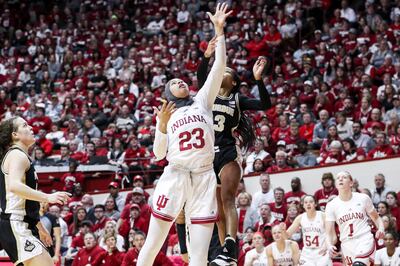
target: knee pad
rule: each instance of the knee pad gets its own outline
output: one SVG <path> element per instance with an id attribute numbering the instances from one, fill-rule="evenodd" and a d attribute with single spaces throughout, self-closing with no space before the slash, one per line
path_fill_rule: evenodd
<path id="1" fill-rule="evenodd" d="M 351 265 L 354 266 L 365 266 L 367 265 L 362 262 L 358 261 L 355 262 Z"/>

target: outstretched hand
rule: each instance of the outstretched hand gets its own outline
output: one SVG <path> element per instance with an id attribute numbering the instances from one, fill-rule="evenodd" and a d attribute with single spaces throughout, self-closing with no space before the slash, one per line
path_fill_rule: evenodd
<path id="1" fill-rule="evenodd" d="M 216 47 L 217 41 L 217 36 L 214 36 L 209 42 L 207 46 L 207 48 L 204 53 L 204 55 L 206 58 L 210 58 L 214 52 Z"/>
<path id="2" fill-rule="evenodd" d="M 223 30 L 226 19 L 233 11 L 232 10 L 228 12 L 227 11 L 228 5 L 225 3 L 218 3 L 217 5 L 215 14 L 213 15 L 209 12 L 207 12 L 207 14 L 215 27 L 216 35 L 219 36 L 223 34 Z"/>
<path id="3" fill-rule="evenodd" d="M 166 133 L 167 129 L 167 124 L 172 114 L 175 112 L 176 108 L 175 103 L 173 102 L 168 102 L 167 104 L 167 101 L 163 100 L 163 104 L 161 108 L 159 110 L 157 107 L 153 107 L 154 111 L 154 114 L 156 114 L 160 122 L 159 129 L 161 132 Z"/>
<path id="4" fill-rule="evenodd" d="M 261 80 L 263 71 L 264 71 L 265 66 L 267 62 L 266 58 L 260 56 L 255 63 L 253 67 L 253 73 L 255 80 Z"/>

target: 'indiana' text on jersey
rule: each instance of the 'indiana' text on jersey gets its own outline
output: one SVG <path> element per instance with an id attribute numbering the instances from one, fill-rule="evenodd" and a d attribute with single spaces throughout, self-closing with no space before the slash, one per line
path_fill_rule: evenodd
<path id="1" fill-rule="evenodd" d="M 213 106 L 214 127 L 215 133 L 215 146 L 231 146 L 236 144 L 236 141 L 234 137 L 233 132 L 237 127 L 239 123 L 240 117 L 239 101 L 238 92 L 227 97 L 220 96 L 218 95 Z"/>

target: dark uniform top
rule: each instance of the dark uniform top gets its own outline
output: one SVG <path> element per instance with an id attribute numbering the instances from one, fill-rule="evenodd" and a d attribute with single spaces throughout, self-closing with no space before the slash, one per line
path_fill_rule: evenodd
<path id="1" fill-rule="evenodd" d="M 39 211 L 40 207 L 40 203 L 36 201 L 28 200 L 22 198 L 11 192 L 6 192 L 6 182 L 5 175 L 9 173 L 4 172 L 3 168 L 3 164 L 5 159 L 11 150 L 17 149 L 21 151 L 26 154 L 23 150 L 18 147 L 12 146 L 8 151 L 4 157 L 1 164 L 0 179 L 0 206 L 2 214 L 17 214 L 23 216 L 28 220 L 34 223 L 39 221 L 40 219 Z M 25 173 L 25 178 L 21 181 L 31 188 L 37 190 L 37 177 L 32 161 L 28 155 L 27 156 L 30 162 L 30 167 Z"/>
<path id="2" fill-rule="evenodd" d="M 265 110 L 270 108 L 271 104 L 269 95 L 262 80 L 257 80 L 256 82 L 259 90 L 260 100 L 247 97 L 237 92 L 232 93 L 227 97 L 225 97 L 218 95 L 215 101 L 213 108 L 215 139 L 215 152 L 214 168 L 217 175 L 225 164 L 236 159 L 240 155 L 236 146 L 236 139 L 234 135 L 234 131 L 238 127 L 241 116 L 241 112 L 247 110 Z M 207 75 L 207 71 L 209 60 L 208 58 L 203 57 L 197 72 L 198 84 L 199 88 L 201 88 L 205 82 Z"/>

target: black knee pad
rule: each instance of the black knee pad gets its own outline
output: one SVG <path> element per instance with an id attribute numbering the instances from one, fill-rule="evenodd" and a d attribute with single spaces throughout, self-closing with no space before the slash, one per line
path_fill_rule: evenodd
<path id="1" fill-rule="evenodd" d="M 186 224 L 176 224 L 178 238 L 181 252 L 181 254 L 185 254 L 188 253 L 186 243 Z"/>
<path id="2" fill-rule="evenodd" d="M 365 266 L 367 265 L 362 262 L 358 261 L 355 262 L 351 265 L 354 266 Z"/>

